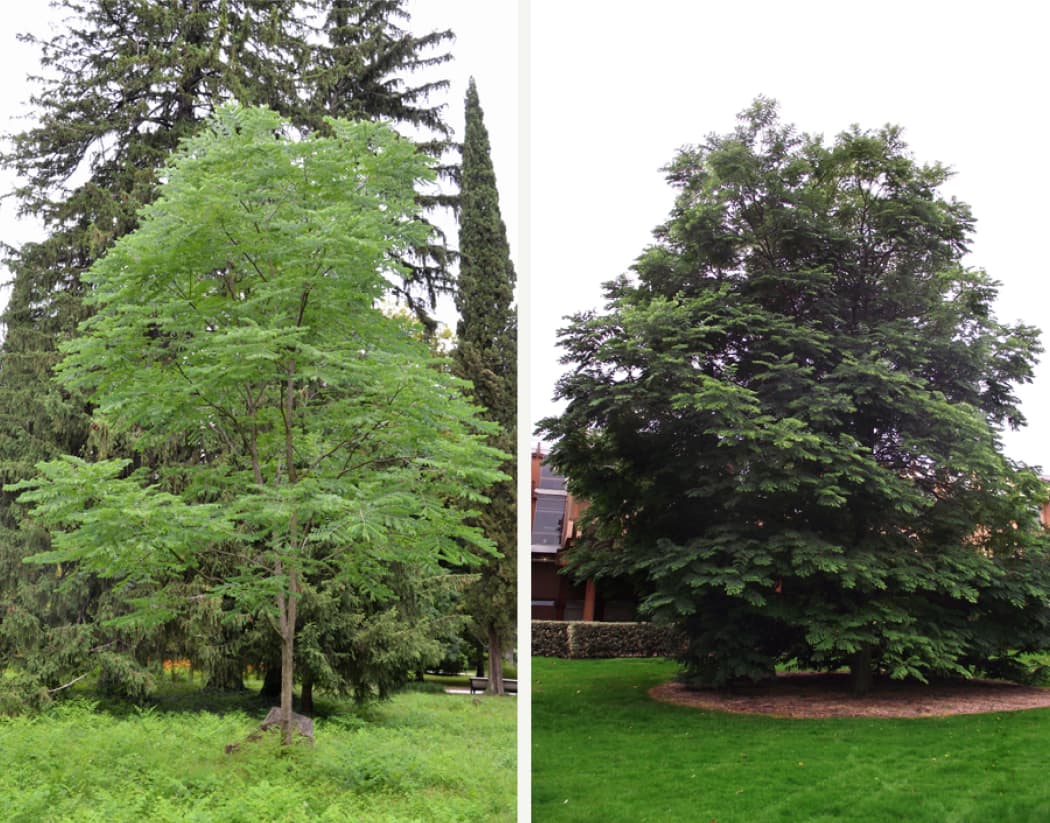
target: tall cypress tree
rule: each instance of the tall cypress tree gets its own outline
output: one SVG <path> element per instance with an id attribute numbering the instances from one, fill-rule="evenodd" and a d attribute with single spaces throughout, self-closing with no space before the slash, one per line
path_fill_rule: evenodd
<path id="1" fill-rule="evenodd" d="M 515 277 L 499 201 L 488 136 L 475 84 L 471 78 L 466 97 L 466 121 L 463 146 L 459 225 L 460 263 L 456 303 L 460 316 L 454 360 L 457 373 L 474 382 L 473 399 L 485 409 L 485 416 L 503 427 L 492 443 L 512 455 L 515 451 L 517 403 L 517 314 L 513 304 Z M 516 590 L 516 471 L 513 459 L 502 470 L 511 477 L 489 490 L 490 501 L 479 518 L 480 525 L 500 549 L 503 557 L 489 562 L 468 594 L 468 606 L 479 634 L 488 645 L 489 689 L 502 694 L 502 653 L 514 637 Z"/>
<path id="2" fill-rule="evenodd" d="M 323 115 L 348 113 L 440 126 L 440 111 L 415 103 L 427 89 L 402 88 L 397 76 L 421 62 L 418 51 L 452 36 L 447 32 L 417 39 L 382 24 L 386 17 L 404 19 L 399 3 L 365 3 L 330 0 L 166 0 L 152 4 L 125 0 L 61 1 L 70 18 L 65 29 L 49 40 L 24 38 L 40 47 L 47 78 L 31 101 L 38 125 L 12 137 L 9 150 L 0 161 L 24 180 L 17 192 L 21 215 L 39 218 L 48 233 L 45 240 L 6 251 L 6 263 L 15 276 L 10 301 L 0 321 L 5 335 L 0 353 L 0 485 L 29 476 L 35 463 L 62 453 L 92 457 L 122 448 L 89 423 L 89 406 L 77 393 L 57 387 L 49 380 L 59 346 L 87 315 L 79 276 L 119 238 L 136 227 L 138 210 L 155 196 L 158 169 L 174 147 L 218 105 L 227 101 L 268 105 L 307 130 L 317 126 Z M 0 611 L 4 616 L 0 654 L 49 663 L 36 679 L 56 688 L 86 651 L 100 645 L 95 619 L 119 607 L 115 603 L 103 609 L 105 581 L 80 578 L 72 565 L 58 570 L 24 567 L 20 558 L 40 550 L 48 535 L 20 525 L 20 514 L 9 495 L 0 495 Z M 379 49 L 373 37 L 346 37 L 328 50 L 311 39 L 303 20 L 331 6 L 330 21 L 368 19 L 372 31 L 386 31 L 399 48 Z M 62 598 L 51 597 L 59 577 L 64 586 Z M 340 95 L 324 85 L 339 80 Z"/>

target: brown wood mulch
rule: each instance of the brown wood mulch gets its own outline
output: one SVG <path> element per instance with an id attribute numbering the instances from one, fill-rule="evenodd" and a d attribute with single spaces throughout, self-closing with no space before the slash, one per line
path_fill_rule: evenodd
<path id="1" fill-rule="evenodd" d="M 702 689 L 693 689 L 676 682 L 659 685 L 649 690 L 649 695 L 656 700 L 689 707 L 737 713 L 760 714 L 781 718 L 808 719 L 847 717 L 890 718 L 913 718 L 965 714 L 992 713 L 1050 707 L 1050 689 L 1023 686 L 999 681 L 977 679 L 950 681 L 928 685 L 890 680 L 877 680 L 870 693 L 862 698 L 851 695 L 847 674 L 782 673 L 774 683 L 737 689 L 731 693 Z"/>

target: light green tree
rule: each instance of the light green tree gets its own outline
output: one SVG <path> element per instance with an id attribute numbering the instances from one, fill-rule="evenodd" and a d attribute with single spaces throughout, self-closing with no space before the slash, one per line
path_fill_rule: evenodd
<path id="1" fill-rule="evenodd" d="M 33 558 L 46 564 L 71 561 L 144 593 L 129 621 L 167 621 L 182 609 L 177 587 L 165 585 L 225 561 L 226 575 L 207 582 L 207 596 L 233 598 L 243 611 L 271 624 L 280 643 L 283 740 L 290 743 L 295 632 L 304 579 L 342 578 L 362 592 L 381 591 L 389 564 L 406 564 L 434 572 L 492 550 L 491 543 L 466 522 L 484 489 L 499 479 L 500 452 L 484 444 L 489 427 L 462 396 L 462 382 L 433 366 L 431 353 L 415 334 L 378 308 L 403 250 L 424 240 L 428 228 L 415 218 L 414 183 L 432 176 L 428 161 L 414 146 L 381 124 L 330 120 L 331 136 L 294 139 L 290 125 L 268 109 L 222 108 L 203 133 L 185 142 L 165 171 L 159 198 L 143 212 L 140 228 L 120 240 L 88 273 L 95 313 L 66 350 L 57 374 L 63 385 L 86 391 L 97 408 L 95 423 L 128 438 L 140 458 L 86 462 L 71 456 L 40 464 L 38 478 L 17 485 L 21 498 L 54 533 L 52 549 Z M 192 453 L 180 461 L 149 461 L 171 439 L 192 443 Z"/>
<path id="2" fill-rule="evenodd" d="M 93 459 L 108 448 L 109 457 L 123 452 L 119 440 L 91 426 L 91 405 L 80 395 L 50 381 L 59 346 L 90 313 L 80 276 L 121 236 L 136 228 L 140 208 L 156 196 L 159 170 L 173 149 L 223 102 L 270 106 L 307 131 L 324 128 L 323 116 L 387 119 L 423 134 L 436 153 L 449 134 L 440 104 L 427 95 L 444 87 L 444 81 L 412 82 L 418 70 L 447 62 L 451 31 L 414 32 L 403 0 L 85 0 L 53 0 L 61 23 L 48 30 L 22 36 L 39 52 L 41 70 L 26 82 L 33 113 L 30 126 L 8 138 L 0 163 L 20 178 L 13 195 L 20 213 L 39 219 L 47 237 L 19 248 L 0 248 L 12 279 L 8 303 L 0 318 L 0 485 L 29 477 L 36 462 L 67 453 Z M 107 659 L 145 683 L 144 660 L 168 653 L 191 656 L 206 672 L 210 687 L 238 688 L 245 660 L 243 615 L 207 608 L 182 630 L 114 635 L 103 623 L 121 608 L 106 584 L 69 563 L 59 567 L 26 567 L 21 561 L 48 541 L 47 531 L 21 522 L 21 511 L 8 494 L 0 493 L 0 656 L 20 672 L 0 688 L 43 695 Z M 429 236 L 424 247 L 411 249 L 410 264 L 390 289 L 425 319 L 438 292 L 451 289 L 441 239 Z M 183 459 L 183 446 L 172 442 L 157 459 Z M 129 680 L 125 693 L 140 692 Z"/>

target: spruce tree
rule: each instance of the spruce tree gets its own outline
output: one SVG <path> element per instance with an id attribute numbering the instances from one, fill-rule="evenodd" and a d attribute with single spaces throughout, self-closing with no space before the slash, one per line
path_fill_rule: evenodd
<path id="1" fill-rule="evenodd" d="M 455 38 L 450 29 L 417 36 L 400 26 L 410 19 L 403 0 L 330 0 L 324 25 L 328 41 L 317 50 L 312 68 L 313 109 L 335 116 L 353 118 L 386 118 L 397 124 L 411 125 L 436 139 L 451 137 L 451 130 L 444 119 L 443 106 L 430 104 L 430 96 L 448 89 L 448 80 L 431 79 L 412 86 L 412 75 L 416 72 L 446 63 L 452 59 L 449 52 L 433 53 Z"/>
<path id="2" fill-rule="evenodd" d="M 774 103 L 762 99 L 742 115 L 737 130 L 681 151 L 666 171 L 679 193 L 671 215 L 634 267 L 635 278 L 607 283 L 608 310 L 575 315 L 561 336 L 571 370 L 557 385 L 567 411 L 540 426 L 555 442 L 550 459 L 592 506 L 575 562 L 579 574 L 631 576 L 643 586 L 647 611 L 682 628 L 690 639 L 684 659 L 692 680 L 720 685 L 772 676 L 775 665 L 791 660 L 827 671 L 849 665 L 856 691 L 864 692 L 877 672 L 900 678 L 1008 671 L 1019 652 L 1047 649 L 1050 625 L 1050 543 L 1036 516 L 1047 489 L 1032 471 L 1003 457 L 999 431 L 1024 422 L 1013 386 L 1029 380 L 1040 347 L 1035 327 L 1001 324 L 994 316 L 996 284 L 985 272 L 962 264 L 975 225 L 969 207 L 938 192 L 950 174 L 942 165 L 917 163 L 895 126 L 867 132 L 854 126 L 828 144 L 780 122 Z"/>
<path id="3" fill-rule="evenodd" d="M 485 411 L 485 416 L 502 427 L 492 443 L 512 455 L 515 451 L 517 407 L 517 315 L 513 304 L 515 275 L 501 213 L 488 136 L 475 84 L 471 78 L 465 100 L 466 120 L 463 145 L 459 222 L 459 270 L 456 304 L 460 316 L 454 360 L 456 372 L 474 383 L 473 398 Z M 511 478 L 488 490 L 489 501 L 478 522 L 503 555 L 482 568 L 480 579 L 468 593 L 467 604 L 477 630 L 488 649 L 489 689 L 502 694 L 502 653 L 514 639 L 516 590 L 516 466 L 511 460 L 502 468 Z"/>
<path id="4" fill-rule="evenodd" d="M 323 26 L 327 41 L 315 50 L 308 73 L 313 113 L 342 117 L 386 118 L 409 130 L 425 152 L 439 161 L 451 147 L 451 130 L 444 118 L 444 104 L 432 104 L 431 97 L 449 88 L 448 80 L 434 79 L 427 70 L 452 60 L 451 54 L 441 49 L 455 37 L 449 29 L 417 36 L 401 26 L 410 19 L 403 0 L 330 0 Z M 436 237 L 405 256 L 401 283 L 391 285 L 394 295 L 408 306 L 431 334 L 438 326 L 431 315 L 439 294 L 449 292 L 454 287 L 449 273 L 452 256 L 439 229 L 432 223 Z M 456 205 L 455 194 L 429 192 L 417 198 L 423 213 Z M 457 175 L 456 166 L 438 165 L 439 176 L 454 181 Z M 429 79 L 414 83 L 417 72 L 423 72 Z"/>

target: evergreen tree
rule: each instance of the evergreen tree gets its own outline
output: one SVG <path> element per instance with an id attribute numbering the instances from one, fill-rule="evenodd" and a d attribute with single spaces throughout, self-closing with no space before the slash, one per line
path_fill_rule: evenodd
<path id="1" fill-rule="evenodd" d="M 382 118 L 415 127 L 437 139 L 451 137 L 451 130 L 444 121 L 443 106 L 430 105 L 430 96 L 448 88 L 448 80 L 431 80 L 411 86 L 411 75 L 418 71 L 443 64 L 453 59 L 448 52 L 432 53 L 455 38 L 449 29 L 417 36 L 398 25 L 410 19 L 403 0 L 330 0 L 324 26 L 328 42 L 317 51 L 311 72 L 315 111 L 346 118 Z"/>
<path id="2" fill-rule="evenodd" d="M 575 366 L 557 385 L 568 409 L 540 426 L 556 442 L 550 458 L 580 497 L 591 501 L 587 540 L 574 559 L 580 574 L 631 575 L 644 582 L 648 612 L 683 628 L 691 641 L 685 661 L 693 680 L 719 684 L 771 676 L 776 663 L 791 660 L 826 670 L 849 665 L 857 692 L 866 691 L 874 672 L 921 678 L 1009 668 L 1016 652 L 1046 649 L 1050 622 L 1050 545 L 1035 516 L 1047 489 L 1031 471 L 1002 457 L 999 430 L 1024 423 L 1012 386 L 1030 380 L 1039 345 L 1036 328 L 1001 324 L 993 315 L 996 285 L 985 272 L 961 265 L 975 223 L 967 206 L 937 192 L 950 173 L 941 165 L 918 165 L 895 128 L 845 131 L 830 145 L 780 124 L 774 104 L 759 99 L 732 133 L 682 151 L 666 170 L 679 195 L 671 215 L 634 267 L 636 278 L 607 283 L 608 311 L 576 315 L 561 335 L 567 361 Z"/>
<path id="3" fill-rule="evenodd" d="M 410 129 L 422 150 L 439 160 L 450 147 L 451 130 L 444 120 L 444 105 L 432 105 L 430 97 L 448 88 L 448 80 L 431 79 L 413 85 L 414 74 L 452 60 L 451 54 L 440 49 L 455 38 L 451 30 L 435 31 L 418 37 L 400 26 L 410 19 L 403 0 L 332 0 L 319 4 L 328 8 L 323 28 L 328 41 L 316 50 L 309 73 L 313 113 L 344 117 L 385 118 Z M 438 294 L 452 290 L 453 285 L 448 272 L 452 256 L 435 226 L 438 242 L 430 241 L 406 256 L 400 284 L 393 284 L 393 293 L 408 306 L 431 334 L 438 328 L 430 313 L 435 308 Z M 456 195 L 429 193 L 417 196 L 423 211 L 456 205 Z M 458 171 L 454 166 L 438 166 L 439 176 L 455 180 Z"/>
<path id="4" fill-rule="evenodd" d="M 471 78 L 465 101 L 466 119 L 463 147 L 459 223 L 460 263 L 456 303 L 460 315 L 454 361 L 457 374 L 473 381 L 473 398 L 485 411 L 485 416 L 500 425 L 500 434 L 493 439 L 494 445 L 511 454 L 515 452 L 517 408 L 517 314 L 513 305 L 515 276 L 499 202 L 488 137 L 475 83 Z M 516 591 L 516 472 L 513 460 L 503 467 L 510 478 L 489 491 L 490 501 L 478 522 L 499 548 L 503 556 L 486 564 L 477 583 L 468 591 L 467 606 L 488 649 L 489 689 L 502 695 L 502 653 L 514 639 Z"/>
<path id="5" fill-rule="evenodd" d="M 312 693 L 315 686 L 332 693 L 351 694 L 358 702 L 387 697 L 417 673 L 438 665 L 447 647 L 456 641 L 465 619 L 456 613 L 461 576 L 403 564 L 392 564 L 377 571 L 381 585 L 364 590 L 337 580 L 309 580 L 302 602 L 303 628 L 298 642 L 297 665 L 302 674 L 302 711 L 312 712 Z"/>

